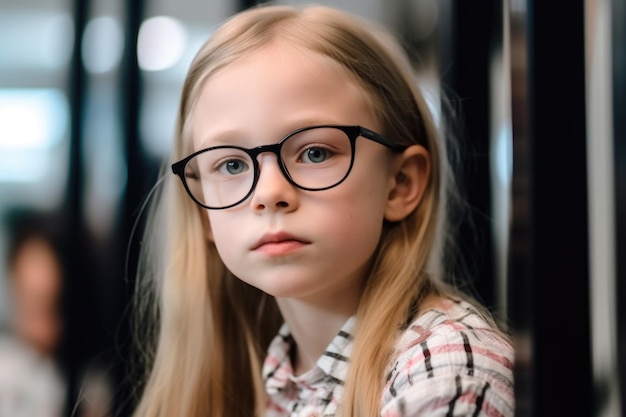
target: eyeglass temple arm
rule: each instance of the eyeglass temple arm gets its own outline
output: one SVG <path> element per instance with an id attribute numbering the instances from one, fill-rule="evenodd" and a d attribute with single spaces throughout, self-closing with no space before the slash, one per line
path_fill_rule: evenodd
<path id="1" fill-rule="evenodd" d="M 392 143 L 381 135 L 373 131 L 359 125 L 359 133 L 360 135 L 383 145 L 395 151 L 402 151 L 404 150 L 409 146 L 405 145 L 401 145 Z"/>

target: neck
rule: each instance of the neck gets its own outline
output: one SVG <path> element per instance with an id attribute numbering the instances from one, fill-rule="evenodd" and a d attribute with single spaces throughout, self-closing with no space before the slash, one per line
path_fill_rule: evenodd
<path id="1" fill-rule="evenodd" d="M 355 314 L 360 294 L 341 294 L 340 296 L 321 302 L 313 302 L 309 300 L 281 298 L 277 298 L 277 303 L 295 341 L 295 351 L 292 357 L 292 366 L 294 370 L 294 375 L 299 375 L 313 368 L 332 340 L 338 333 L 349 317 Z"/>

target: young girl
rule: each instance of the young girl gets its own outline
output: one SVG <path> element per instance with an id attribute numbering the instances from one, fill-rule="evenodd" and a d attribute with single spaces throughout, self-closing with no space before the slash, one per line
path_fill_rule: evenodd
<path id="1" fill-rule="evenodd" d="M 415 83 L 407 57 L 390 36 L 362 21 L 325 7 L 293 8 L 274 6 L 255 8 L 233 17 L 210 38 L 193 61 L 183 88 L 172 169 L 147 231 L 144 273 L 156 280 L 158 330 L 154 331 L 156 350 L 149 358 L 150 370 L 135 416 L 227 417 L 242 416 L 509 416 L 513 414 L 512 348 L 484 311 L 444 285 L 441 266 L 447 168 L 442 143 L 427 106 Z"/>

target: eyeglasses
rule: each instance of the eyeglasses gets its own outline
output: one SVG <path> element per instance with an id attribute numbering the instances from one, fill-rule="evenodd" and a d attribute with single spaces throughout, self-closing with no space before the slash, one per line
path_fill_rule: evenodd
<path id="1" fill-rule="evenodd" d="M 306 191 L 318 191 L 330 189 L 342 183 L 348 176 L 352 168 L 354 161 L 356 139 L 361 136 L 378 143 L 398 152 L 405 150 L 406 146 L 393 144 L 377 133 L 360 126 L 321 125 L 302 128 L 288 134 L 277 143 L 249 149 L 237 146 L 215 146 L 198 151 L 171 165 L 173 173 L 179 177 L 187 192 L 196 203 L 205 208 L 214 210 L 230 208 L 239 204 L 245 200 L 253 193 L 260 175 L 260 170 L 257 158 L 262 153 L 271 152 L 277 156 L 279 166 L 286 179 L 294 186 Z"/>

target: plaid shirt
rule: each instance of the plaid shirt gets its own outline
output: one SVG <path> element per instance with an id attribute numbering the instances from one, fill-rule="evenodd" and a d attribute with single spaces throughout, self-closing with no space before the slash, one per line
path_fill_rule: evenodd
<path id="1" fill-rule="evenodd" d="M 439 308 L 426 311 L 401 333 L 388 367 L 385 386 L 381 396 L 381 417 L 440 416 L 512 416 L 514 412 L 513 377 L 512 370 L 513 350 L 510 344 L 496 331 L 486 323 L 472 306 L 465 302 L 447 300 Z M 289 357 L 294 342 L 285 324 L 270 346 L 263 368 L 263 376 L 269 398 L 266 417 L 334 417 L 340 403 L 352 345 L 352 335 L 356 320 L 352 317 L 348 320 L 312 369 L 300 376 L 294 376 Z"/>

